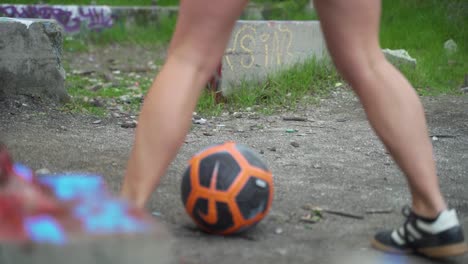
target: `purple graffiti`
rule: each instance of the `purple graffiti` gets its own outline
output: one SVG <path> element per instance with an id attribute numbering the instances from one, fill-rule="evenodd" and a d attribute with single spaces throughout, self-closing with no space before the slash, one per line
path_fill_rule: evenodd
<path id="1" fill-rule="evenodd" d="M 85 8 L 80 6 L 78 10 L 80 17 L 85 18 L 88 20 L 88 27 L 91 29 L 98 29 L 111 27 L 113 25 L 113 21 L 112 16 L 111 16 L 107 14 L 106 13 L 104 9 L 98 9 L 90 7 Z"/>
<path id="2" fill-rule="evenodd" d="M 113 24 L 113 17 L 111 13 L 111 9 L 107 6 L 61 6 L 39 5 L 10 5 L 4 4 L 0 6 L 0 16 L 4 16 L 14 18 L 34 18 L 53 19 L 63 26 L 64 30 L 67 32 L 78 32 L 82 27 L 86 27 L 91 30 L 98 30 L 111 27 Z"/>

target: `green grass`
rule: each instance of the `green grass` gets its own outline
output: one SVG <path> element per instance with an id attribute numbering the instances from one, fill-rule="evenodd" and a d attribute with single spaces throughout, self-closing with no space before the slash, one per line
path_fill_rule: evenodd
<path id="1" fill-rule="evenodd" d="M 46 4 L 57 5 L 89 5 L 93 4 L 100 5 L 123 6 L 148 6 L 152 4 L 152 0 L 94 0 L 96 1 L 88 0 L 43 0 L 42 2 Z M 6 2 L 10 4 L 36 4 L 40 1 L 28 0 L 7 0 Z M 158 5 L 165 6 L 169 6 L 178 5 L 179 1 L 173 0 L 157 0 Z"/>
<path id="2" fill-rule="evenodd" d="M 91 113 L 100 116 L 107 114 L 107 113 L 104 107 L 96 106 L 89 102 L 90 99 L 97 99 L 104 103 L 108 103 L 122 106 L 124 111 L 138 112 L 141 106 L 141 101 L 137 96 L 146 94 L 152 82 L 152 78 L 142 78 L 137 75 L 118 77 L 120 78 L 119 85 L 106 84 L 98 78 L 90 78 L 72 74 L 67 75 L 67 91 L 72 98 L 71 102 L 65 105 L 64 109 L 70 110 L 74 112 L 80 112 Z M 104 86 L 97 91 L 93 91 L 88 88 L 98 83 Z M 131 100 L 127 103 L 118 102 L 121 96 L 128 96 Z M 134 85 L 138 82 L 138 86 Z"/>
<path id="3" fill-rule="evenodd" d="M 412 57 L 417 58 L 417 65 L 415 69 L 408 67 L 401 67 L 402 71 L 421 95 L 457 94 L 466 74 L 468 74 L 468 18 L 468 8 L 465 0 L 383 0 L 383 8 L 380 37 L 382 48 L 399 49 L 406 49 Z M 340 79 L 333 68 L 314 61 L 310 61 L 303 65 L 297 65 L 288 71 L 270 76 L 265 83 L 245 82 L 235 93 L 228 96 L 225 103 L 216 105 L 210 93 L 204 92 L 197 106 L 197 112 L 216 115 L 222 112 L 250 107 L 262 112 L 270 113 L 278 109 L 288 108 L 292 109 L 304 103 L 311 103 L 318 97 L 326 95 Z M 83 37 L 65 40 L 65 50 L 86 50 L 89 45 L 106 45 L 114 43 L 124 43 L 142 45 L 155 44 L 165 46 L 169 42 L 175 23 L 175 17 L 165 19 L 151 26 L 140 26 L 129 30 L 122 25 Z M 76 85 L 68 90 L 77 98 L 75 107 L 79 109 L 80 98 L 91 97 L 115 98 L 133 92 L 121 87 L 104 89 L 96 93 L 83 90 L 83 85 Z M 458 45 L 458 52 L 453 55 L 447 55 L 443 48 L 443 43 L 449 39 L 454 39 Z M 314 14 L 305 14 L 304 11 L 291 11 L 288 16 L 298 20 Z M 83 103 L 87 112 L 100 113 L 98 109 Z M 130 108 L 137 111 L 141 104 L 132 102 Z M 271 15 L 280 19 L 286 12 Z M 78 84 L 80 80 L 71 78 L 68 82 Z M 150 80 L 144 87 L 141 92 L 145 93 L 150 84 Z M 291 2 L 279 3 L 286 9 Z M 289 6 L 293 10 L 295 6 Z"/>
<path id="4" fill-rule="evenodd" d="M 250 107 L 260 112 L 269 113 L 279 110 L 286 109 L 294 109 L 300 105 L 315 102 L 317 98 L 324 96 L 340 82 L 340 78 L 335 70 L 328 61 L 311 59 L 303 63 L 297 64 L 287 70 L 281 71 L 268 77 L 266 81 L 260 84 L 257 82 L 244 82 L 232 93 L 226 96 L 226 103 L 216 104 L 209 92 L 204 92 L 197 107 L 198 112 L 210 114 L 218 114 L 223 111 L 233 111 Z"/>
<path id="5" fill-rule="evenodd" d="M 421 94 L 453 94 L 457 93 L 464 80 L 464 75 L 468 73 L 468 2 L 460 0 L 446 0 L 442 1 L 434 0 L 384 0 L 380 39 L 383 48 L 398 49 L 406 49 L 412 57 L 417 59 L 417 69 L 403 68 L 402 70 L 411 82 Z M 458 52 L 453 55 L 447 55 L 443 47 L 444 42 L 449 39 L 453 39 L 458 45 Z"/>
<path id="6" fill-rule="evenodd" d="M 124 22 L 118 23 L 111 28 L 96 32 L 92 31 L 83 33 L 73 36 L 68 36 L 64 38 L 63 48 L 67 51 L 78 51 L 80 52 L 87 51 L 91 45 L 102 46 L 109 45 L 114 43 L 136 45 L 166 46 L 169 42 L 173 33 L 177 17 L 171 16 L 163 17 L 158 21 L 131 27 L 125 26 Z"/>

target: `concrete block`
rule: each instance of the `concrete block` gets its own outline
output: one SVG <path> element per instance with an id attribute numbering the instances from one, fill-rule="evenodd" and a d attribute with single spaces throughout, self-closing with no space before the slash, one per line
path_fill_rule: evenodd
<path id="1" fill-rule="evenodd" d="M 54 20 L 32 19 L 15 19 L 2 17 L 0 20 L 0 96 L 26 95 L 52 99 L 56 101 L 65 101 L 68 97 L 64 87 L 65 73 L 61 62 L 62 50 L 62 29 Z"/>
<path id="2" fill-rule="evenodd" d="M 270 74 L 287 67 L 313 57 L 320 59 L 327 55 L 326 45 L 321 30 L 320 25 L 318 21 L 249 21 L 239 20 L 236 24 L 222 62 L 221 90 L 224 94 L 228 94 L 234 88 L 239 85 L 241 81 L 261 81 Z"/>

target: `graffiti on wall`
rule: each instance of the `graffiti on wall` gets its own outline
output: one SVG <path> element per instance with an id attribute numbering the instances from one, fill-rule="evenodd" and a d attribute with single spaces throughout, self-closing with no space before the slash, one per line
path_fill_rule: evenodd
<path id="1" fill-rule="evenodd" d="M 293 54 L 291 51 L 291 45 L 293 41 L 293 35 L 290 29 L 284 25 L 280 25 L 267 31 L 258 32 L 254 26 L 248 25 L 244 25 L 234 32 L 230 47 L 226 50 L 225 57 L 226 62 L 230 69 L 230 70 L 234 70 L 235 65 L 240 64 L 241 67 L 248 69 L 255 65 L 260 65 L 265 67 L 269 67 L 284 64 Z M 233 62 L 233 56 L 239 57 L 239 61 Z"/>
<path id="2" fill-rule="evenodd" d="M 0 4 L 0 16 L 4 16 L 14 18 L 32 18 L 53 19 L 63 26 L 64 30 L 67 32 L 78 32 L 84 27 L 93 30 L 98 30 L 111 27 L 114 22 L 111 9 L 107 6 L 77 6 L 69 5 L 71 6 L 55 5 L 16 5 Z"/>

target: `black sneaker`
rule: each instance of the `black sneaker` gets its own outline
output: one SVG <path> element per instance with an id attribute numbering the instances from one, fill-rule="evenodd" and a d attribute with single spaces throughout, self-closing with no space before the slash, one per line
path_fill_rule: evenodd
<path id="1" fill-rule="evenodd" d="M 412 212 L 409 207 L 404 207 L 402 212 L 406 219 L 404 225 L 397 230 L 378 232 L 373 239 L 371 243 L 374 248 L 391 253 L 404 254 L 417 253 L 434 258 L 449 257 L 463 254 L 468 252 L 468 246 L 465 241 L 463 231 L 456 214 L 455 210 L 446 210 L 440 213 L 436 219 L 429 219 L 419 216 Z"/>

